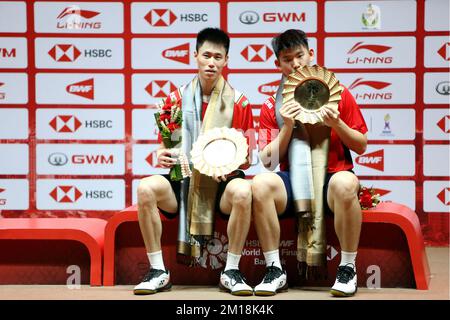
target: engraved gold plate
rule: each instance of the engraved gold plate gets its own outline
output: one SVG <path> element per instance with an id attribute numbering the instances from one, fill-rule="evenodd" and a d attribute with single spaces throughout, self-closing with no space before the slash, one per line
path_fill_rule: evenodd
<path id="1" fill-rule="evenodd" d="M 228 174 L 237 169 L 246 162 L 248 151 L 248 147 L 247 140 L 242 133 L 233 128 L 221 127 L 223 128 L 215 128 L 207 131 L 198 137 L 197 141 L 193 145 L 191 152 L 191 160 L 194 168 L 201 173 L 212 177 L 224 175 Z"/>
<path id="2" fill-rule="evenodd" d="M 312 66 L 305 66 L 290 74 L 284 84 L 283 93 L 283 104 L 293 101 L 299 102 L 301 110 L 295 119 L 303 123 L 315 124 L 323 122 L 323 118 L 321 112 L 324 107 L 327 106 L 337 110 L 343 89 L 336 77 L 334 73 L 323 67 L 316 65 Z"/>

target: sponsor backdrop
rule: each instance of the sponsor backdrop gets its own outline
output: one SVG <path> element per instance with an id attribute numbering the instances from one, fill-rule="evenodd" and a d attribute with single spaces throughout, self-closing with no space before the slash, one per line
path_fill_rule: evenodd
<path id="1" fill-rule="evenodd" d="M 270 45 L 271 37 L 287 28 L 301 28 L 309 34 L 311 47 L 316 51 L 316 63 L 335 71 L 342 84 L 348 87 L 361 107 L 368 126 L 369 147 L 364 155 L 353 154 L 356 171 L 364 185 L 376 187 L 383 200 L 401 203 L 417 211 L 428 244 L 448 245 L 449 233 L 450 185 L 449 180 L 450 86 L 449 77 L 450 53 L 449 0 L 359 1 L 205 1 L 149 2 L 131 1 L 0 1 L 0 212 L 2 217 L 97 217 L 108 219 L 116 212 L 136 202 L 136 190 L 139 179 L 148 175 L 166 172 L 156 164 L 157 133 L 154 123 L 154 104 L 178 86 L 187 82 L 196 74 L 194 54 L 196 33 L 204 27 L 221 27 L 231 35 L 230 62 L 223 72 L 233 86 L 246 94 L 251 103 L 257 126 L 260 107 L 264 100 L 276 91 L 280 77 L 274 65 L 275 57 Z M 247 173 L 251 176 L 263 170 L 255 156 L 254 163 Z"/>

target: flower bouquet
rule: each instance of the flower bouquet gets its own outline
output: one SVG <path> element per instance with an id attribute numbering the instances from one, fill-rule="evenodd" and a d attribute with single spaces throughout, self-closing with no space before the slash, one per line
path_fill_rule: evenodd
<path id="1" fill-rule="evenodd" d="M 180 104 L 172 104 L 174 105 L 165 104 L 160 107 L 158 112 L 155 113 L 155 118 L 164 146 L 169 149 L 181 147 L 181 137 L 182 113 Z M 179 181 L 189 175 L 189 167 L 186 157 L 180 151 L 178 154 L 178 162 L 170 169 L 169 176 L 172 181 Z"/>
<path id="2" fill-rule="evenodd" d="M 361 209 L 366 210 L 374 207 L 381 201 L 379 198 L 380 196 L 372 187 L 370 188 L 365 187 L 361 185 L 358 194 L 359 201 L 361 208 Z"/>

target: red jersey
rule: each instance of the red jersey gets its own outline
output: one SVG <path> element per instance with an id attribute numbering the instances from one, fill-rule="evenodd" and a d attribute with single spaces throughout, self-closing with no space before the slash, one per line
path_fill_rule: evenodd
<path id="1" fill-rule="evenodd" d="M 251 150 L 256 148 L 254 127 L 252 110 L 248 100 L 245 96 L 236 90 L 235 91 L 234 107 L 232 123 L 231 127 L 243 132 L 247 139 L 247 142 Z M 184 86 L 170 93 L 170 95 L 162 100 L 160 106 L 172 105 L 182 101 L 182 91 L 184 90 Z M 203 102 L 202 107 L 202 121 L 209 103 Z M 162 141 L 160 133 L 158 135 L 158 142 Z"/>
<path id="2" fill-rule="evenodd" d="M 271 95 L 264 103 L 261 108 L 258 141 L 260 151 L 278 135 L 279 127 L 276 120 L 275 109 L 275 97 Z M 359 108 L 354 98 L 346 87 L 341 96 L 341 100 L 338 105 L 338 109 L 340 113 L 340 117 L 349 127 L 358 131 L 364 134 L 368 131 L 365 121 Z M 328 161 L 328 172 L 332 173 L 340 171 L 352 169 L 353 164 L 349 149 L 343 144 L 336 132 L 332 128 L 330 139 Z M 289 171 L 289 164 L 287 154 L 284 159 L 280 164 L 280 170 L 285 171 Z"/>

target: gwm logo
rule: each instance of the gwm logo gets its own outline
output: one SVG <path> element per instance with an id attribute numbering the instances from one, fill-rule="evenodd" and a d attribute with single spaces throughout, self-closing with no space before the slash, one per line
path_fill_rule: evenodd
<path id="1" fill-rule="evenodd" d="M 203 251 L 203 255 L 196 260 L 201 267 L 206 268 L 210 267 L 214 270 L 218 269 L 222 267 L 226 261 L 228 248 L 228 240 L 226 236 L 222 235 L 218 232 L 215 232 L 213 238 L 208 241 L 204 250 Z"/>
<path id="2" fill-rule="evenodd" d="M 358 156 L 355 160 L 357 164 L 371 168 L 380 171 L 384 171 L 384 149 L 382 149 L 364 155 Z"/>

